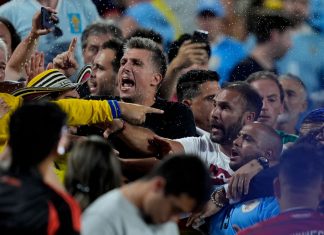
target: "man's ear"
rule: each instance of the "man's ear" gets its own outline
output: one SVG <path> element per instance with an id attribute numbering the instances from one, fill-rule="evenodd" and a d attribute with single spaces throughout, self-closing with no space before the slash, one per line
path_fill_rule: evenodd
<path id="1" fill-rule="evenodd" d="M 157 176 L 153 178 L 152 181 L 152 186 L 154 191 L 156 192 L 160 191 L 164 191 L 165 186 L 166 182 L 166 181 L 163 177 L 159 176 Z"/>
<path id="2" fill-rule="evenodd" d="M 244 126 L 245 124 L 246 126 L 246 124 L 254 122 L 255 117 L 255 115 L 256 117 L 255 112 L 246 111 L 243 115 Z"/>
<path id="3" fill-rule="evenodd" d="M 185 99 L 181 102 L 184 104 L 189 107 L 191 107 L 192 103 L 192 100 L 188 99 Z"/>
<path id="4" fill-rule="evenodd" d="M 306 100 L 304 100 L 302 104 L 302 112 L 305 112 L 307 110 L 308 106 L 308 104 Z"/>
<path id="5" fill-rule="evenodd" d="M 151 85 L 154 86 L 159 86 L 159 85 L 162 81 L 163 78 L 161 74 L 159 73 L 155 73 L 154 72 L 153 77 L 151 80 Z"/>
<path id="6" fill-rule="evenodd" d="M 269 160 L 274 160 L 273 157 L 273 151 L 271 149 L 267 149 L 265 153 L 265 157 Z"/>
<path id="7" fill-rule="evenodd" d="M 281 193 L 280 182 L 278 177 L 276 177 L 273 182 L 274 194 L 279 200 L 281 197 Z"/>

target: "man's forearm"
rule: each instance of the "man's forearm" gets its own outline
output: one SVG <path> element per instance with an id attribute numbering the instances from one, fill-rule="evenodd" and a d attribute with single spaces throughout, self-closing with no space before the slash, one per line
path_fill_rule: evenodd
<path id="1" fill-rule="evenodd" d="M 11 76 L 6 79 L 7 80 L 17 80 L 22 76 L 24 68 L 24 64 L 28 61 L 35 50 L 37 45 L 39 36 L 33 33 L 30 33 L 17 47 L 13 53 L 10 59 L 7 64 L 6 69 L 6 73 L 10 74 Z M 16 75 L 14 76 L 11 75 Z"/>

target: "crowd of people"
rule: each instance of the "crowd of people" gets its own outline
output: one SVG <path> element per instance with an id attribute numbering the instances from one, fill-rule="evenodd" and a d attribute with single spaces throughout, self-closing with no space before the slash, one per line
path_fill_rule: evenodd
<path id="1" fill-rule="evenodd" d="M 324 39 L 324 33 L 310 16 L 310 5 L 313 0 L 249 1 L 250 9 L 244 20 L 234 10 L 235 1 L 211 0 L 198 0 L 194 17 L 199 31 L 182 33 L 172 10 L 164 0 L 158 1 L 128 0 L 122 1 L 32 0 L 10 0 L 0 6 L 0 234 L 12 235 L 29 234 L 117 234 L 227 234 L 324 234 Z M 240 36 L 230 29 L 242 26 Z M 196 38 L 200 34 L 209 36 Z"/>

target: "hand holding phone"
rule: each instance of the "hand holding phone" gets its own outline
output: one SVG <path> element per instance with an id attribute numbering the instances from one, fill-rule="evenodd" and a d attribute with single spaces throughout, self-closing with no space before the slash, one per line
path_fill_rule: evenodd
<path id="1" fill-rule="evenodd" d="M 50 29 L 54 27 L 59 21 L 59 20 L 55 14 L 44 7 L 42 7 L 41 10 L 41 27 L 44 29 Z"/>

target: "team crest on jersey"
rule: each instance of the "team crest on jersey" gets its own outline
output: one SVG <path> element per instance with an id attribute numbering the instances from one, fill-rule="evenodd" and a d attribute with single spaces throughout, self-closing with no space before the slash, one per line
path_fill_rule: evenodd
<path id="1" fill-rule="evenodd" d="M 80 34 L 82 31 L 81 18 L 79 13 L 70 13 L 69 15 L 68 13 L 70 28 L 71 33 L 78 34 Z"/>
<path id="2" fill-rule="evenodd" d="M 253 210 L 260 204 L 260 200 L 255 199 L 257 200 L 252 200 L 247 202 L 242 205 L 242 212 L 245 213 L 251 212 Z"/>

